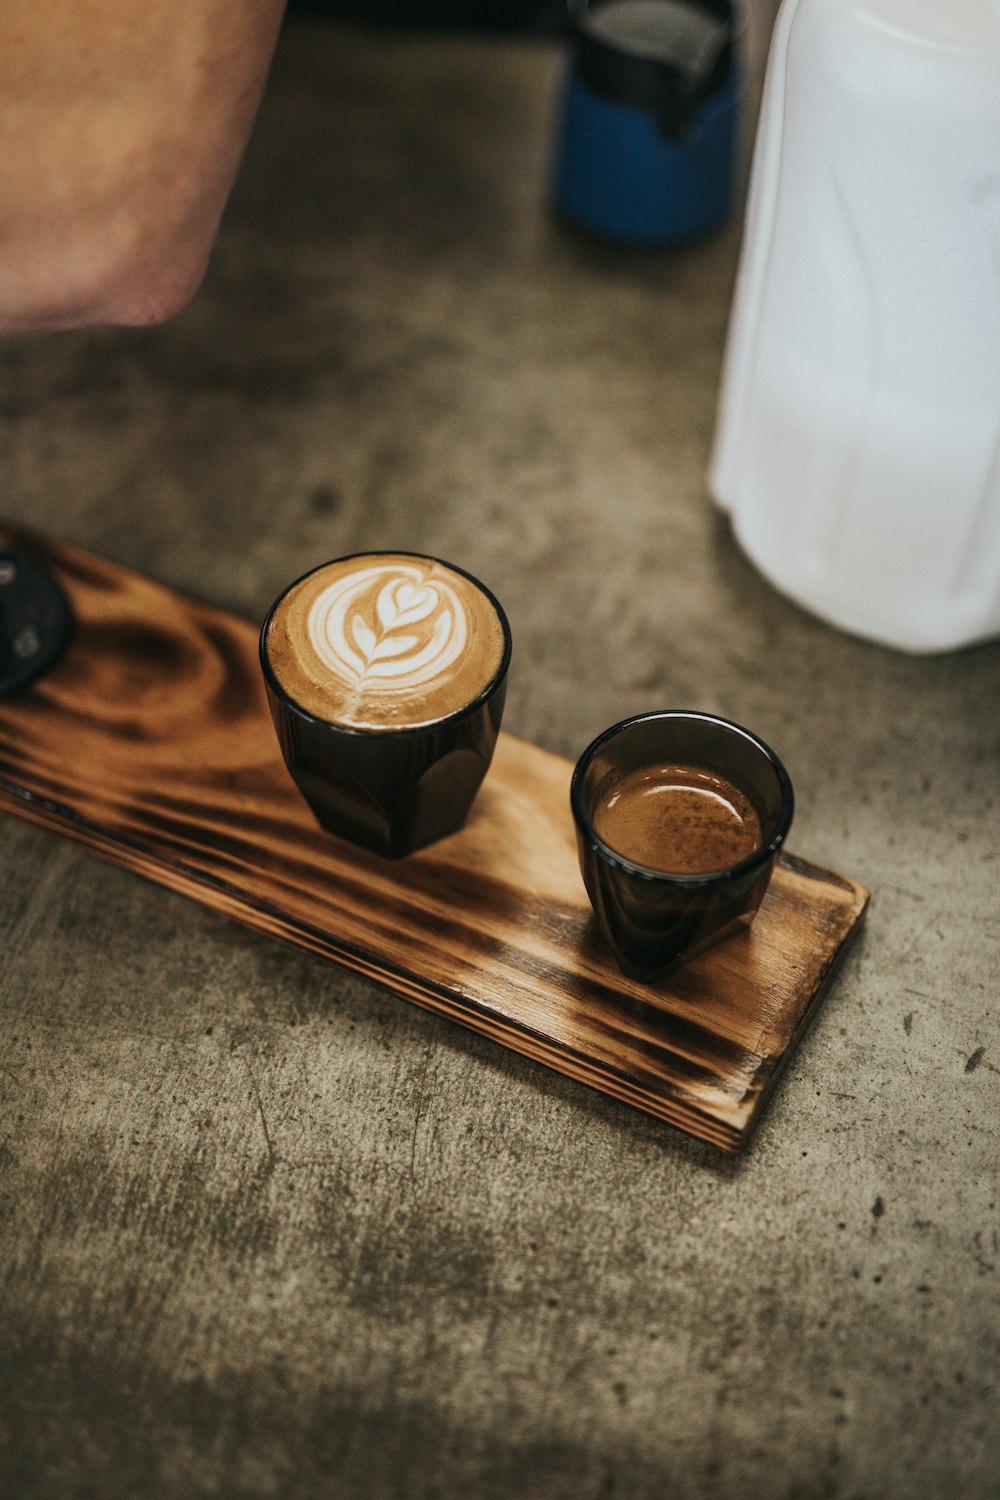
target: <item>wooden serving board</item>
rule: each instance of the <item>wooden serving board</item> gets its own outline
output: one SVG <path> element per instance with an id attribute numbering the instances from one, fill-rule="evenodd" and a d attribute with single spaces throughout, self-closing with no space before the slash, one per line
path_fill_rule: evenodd
<path id="1" fill-rule="evenodd" d="M 511 736 L 502 734 L 494 763 L 465 830 L 402 862 L 386 862 L 320 831 L 283 768 L 259 679 L 256 626 L 77 549 L 0 526 L 0 547 L 30 547 L 63 584 L 77 616 L 76 636 L 63 658 L 28 690 L 0 704 L 0 807 L 69 837 L 98 855 L 181 892 L 247 925 L 357 971 L 404 997 L 731 1152 L 743 1147 L 777 1079 L 810 1022 L 832 971 L 863 917 L 869 895 L 862 885 L 784 856 L 753 927 L 692 962 L 657 988 L 625 980 L 602 946 L 579 875 L 569 800 L 570 762 Z"/>

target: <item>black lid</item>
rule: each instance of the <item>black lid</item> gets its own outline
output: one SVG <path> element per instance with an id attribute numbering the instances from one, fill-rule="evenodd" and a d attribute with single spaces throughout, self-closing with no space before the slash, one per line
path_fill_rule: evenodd
<path id="1" fill-rule="evenodd" d="M 68 644 L 73 630 L 72 609 L 59 583 L 40 561 L 23 550 L 11 551 L 0 549 L 0 700 L 25 687 L 53 664 Z"/>
<path id="2" fill-rule="evenodd" d="M 734 0 L 568 0 L 568 10 L 580 78 L 594 91 L 615 102 L 642 108 L 654 114 L 665 134 L 680 138 L 699 104 L 727 81 L 733 68 L 737 29 Z"/>

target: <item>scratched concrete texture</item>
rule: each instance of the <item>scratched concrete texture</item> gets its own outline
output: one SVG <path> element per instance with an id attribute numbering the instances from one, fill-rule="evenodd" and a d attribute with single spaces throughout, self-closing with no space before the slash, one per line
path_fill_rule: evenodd
<path id="1" fill-rule="evenodd" d="M 544 195 L 559 51 L 544 41 L 374 35 L 299 22 L 285 31 L 266 103 L 202 293 L 164 329 L 15 340 L 0 350 L 2 512 L 257 618 L 284 582 L 323 556 L 381 545 L 443 553 L 483 576 L 505 601 L 517 640 L 506 727 L 568 756 L 630 710 L 676 704 L 724 712 L 763 733 L 787 760 L 799 794 L 792 848 L 873 888 L 871 917 L 745 1155 L 737 1160 L 77 850 L 7 814 L 0 821 L 0 1483 L 4 1500 L 319 1497 L 365 1500 L 661 1500 L 665 1497 L 993 1497 L 1000 1469 L 998 1239 L 999 646 L 937 658 L 909 658 L 831 631 L 775 594 L 744 559 L 706 496 L 705 473 L 739 229 L 679 254 L 637 255 L 584 243 L 552 221 Z"/>

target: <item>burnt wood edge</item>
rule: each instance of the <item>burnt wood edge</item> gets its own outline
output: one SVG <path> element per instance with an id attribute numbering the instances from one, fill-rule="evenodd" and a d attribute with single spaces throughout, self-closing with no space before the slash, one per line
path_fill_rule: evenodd
<path id="1" fill-rule="evenodd" d="M 865 887 L 848 882 L 825 871 L 817 871 L 834 883 L 849 889 L 860 897 L 860 905 L 843 936 L 831 954 L 816 983 L 809 1002 L 787 1043 L 780 1053 L 771 1055 L 762 1065 L 758 1077 L 764 1079 L 744 1138 L 744 1142 L 765 1109 L 775 1088 L 795 1055 L 818 1014 L 829 986 L 855 942 L 863 933 L 872 895 Z M 791 855 L 787 863 L 809 875 L 816 867 Z"/>
<path id="2" fill-rule="evenodd" d="M 818 880 L 831 886 L 862 897 L 862 904 L 856 920 L 860 920 L 869 902 L 870 892 L 858 883 L 841 876 L 830 870 L 816 865 L 798 856 L 783 850 L 778 855 L 778 865 L 793 873 L 808 879 Z"/>
<path id="3" fill-rule="evenodd" d="M 712 1117 L 668 1087 L 662 1094 L 642 1088 L 609 1063 L 595 1061 L 563 1043 L 556 1043 L 531 1028 L 501 1016 L 483 1003 L 462 995 L 461 1002 L 449 991 L 386 960 L 376 960 L 354 945 L 336 942 L 311 924 L 296 921 L 282 912 L 212 876 L 177 861 L 167 860 L 126 835 L 113 834 L 64 806 L 21 789 L 0 776 L 0 804 L 26 820 L 67 837 L 97 857 L 188 896 L 198 887 L 211 893 L 209 907 L 268 937 L 277 938 L 380 984 L 429 1011 L 495 1041 L 578 1082 L 585 1083 L 733 1154 L 743 1148 L 758 1118 L 766 1096 L 760 1091 L 752 1092 L 742 1123 L 729 1125 Z"/>

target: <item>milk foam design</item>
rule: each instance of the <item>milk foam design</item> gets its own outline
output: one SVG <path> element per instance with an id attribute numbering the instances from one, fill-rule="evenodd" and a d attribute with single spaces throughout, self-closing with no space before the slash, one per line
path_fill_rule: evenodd
<path id="1" fill-rule="evenodd" d="M 331 561 L 299 579 L 277 602 L 267 625 L 264 646 L 269 666 L 283 690 L 305 712 L 352 729 L 383 731 L 417 728 L 465 710 L 488 689 L 505 666 L 505 623 L 493 598 L 471 577 L 434 558 L 408 553 L 373 552 Z"/>
<path id="2" fill-rule="evenodd" d="M 310 607 L 307 626 L 310 643 L 324 666 L 335 678 L 357 687 L 382 681 L 396 689 L 418 688 L 448 670 L 463 653 L 470 628 L 462 601 L 446 579 L 427 580 L 419 565 L 378 564 L 361 567 L 325 587 Z"/>

